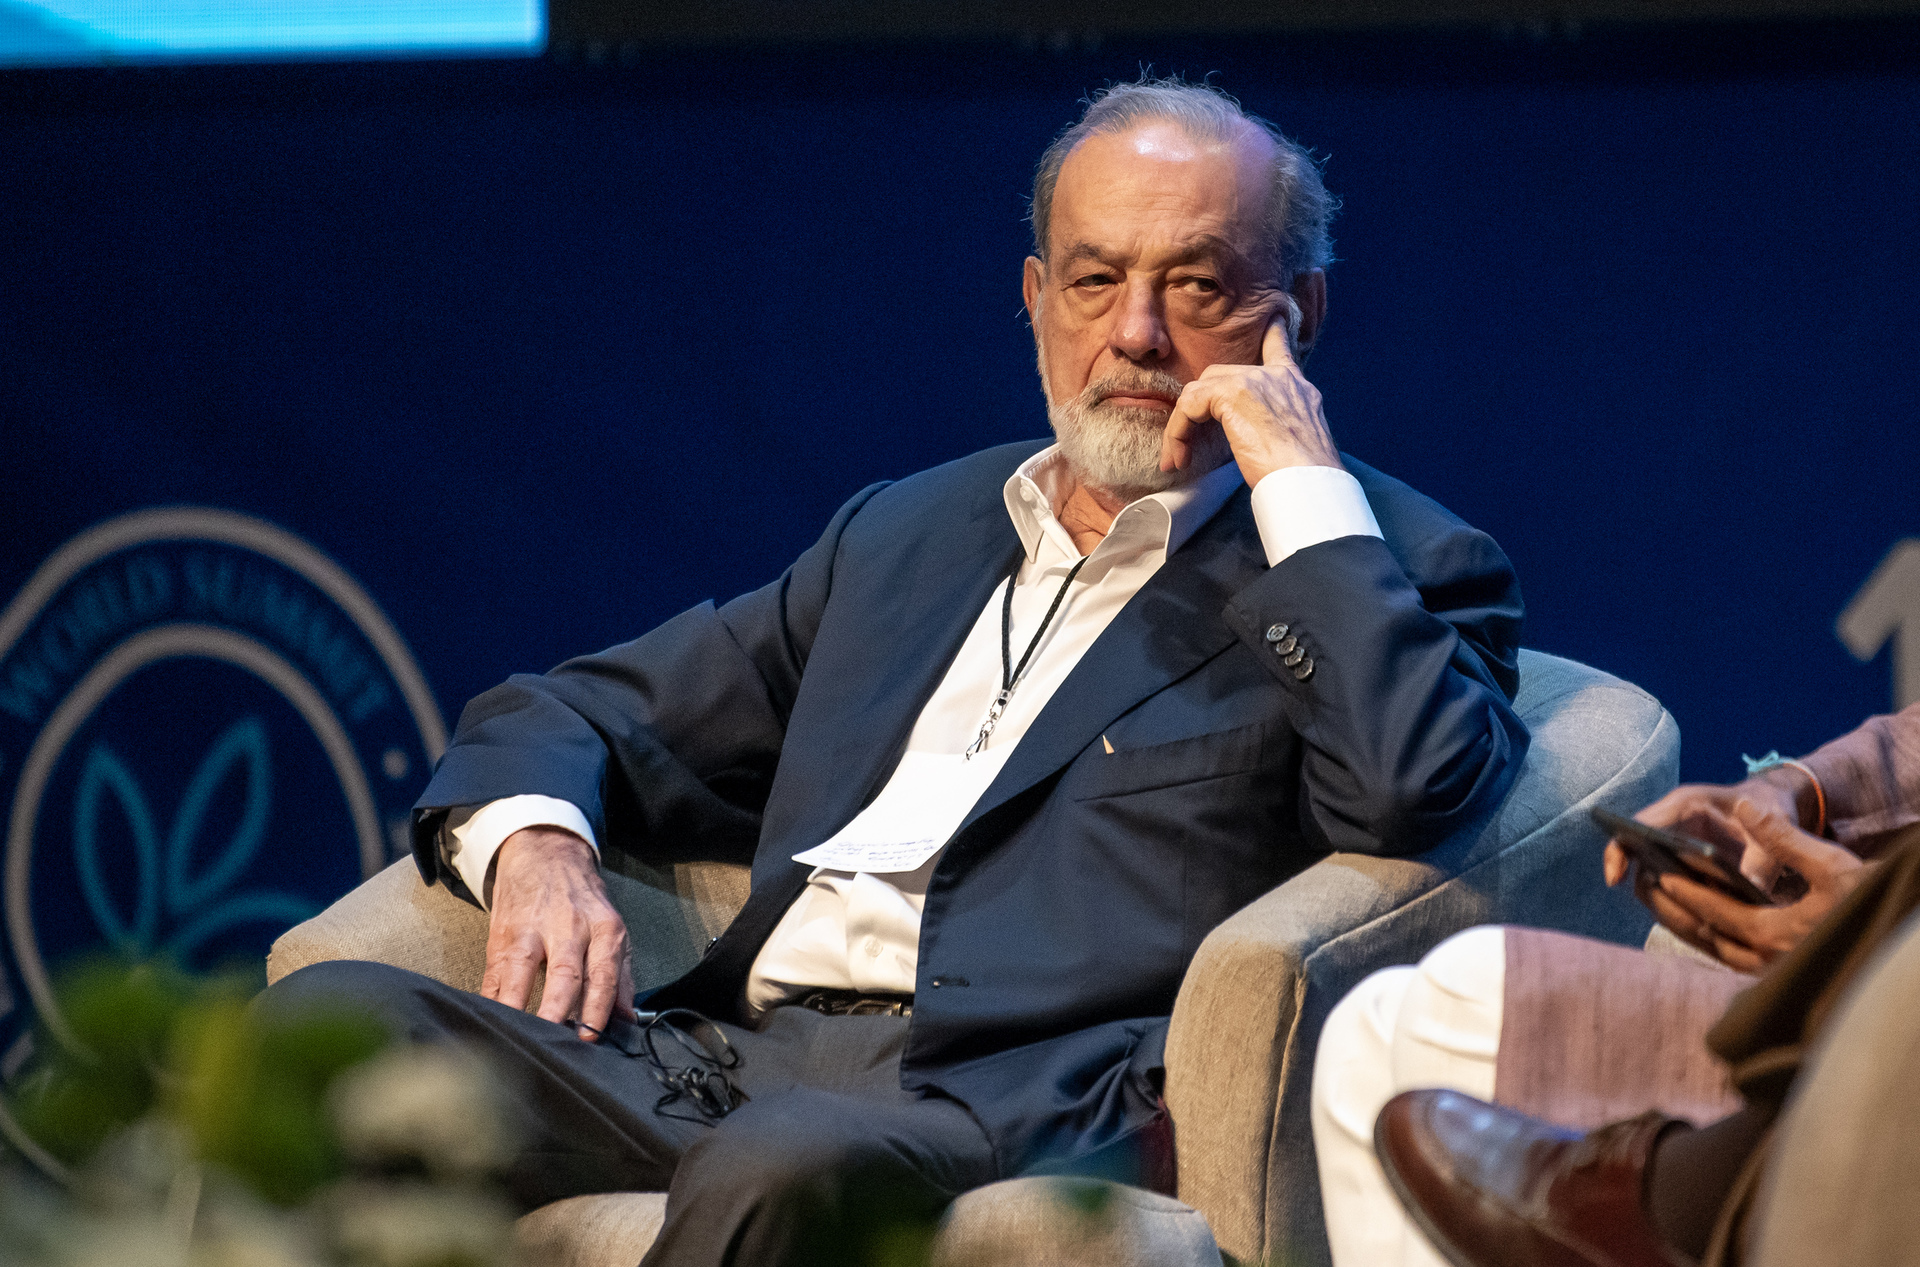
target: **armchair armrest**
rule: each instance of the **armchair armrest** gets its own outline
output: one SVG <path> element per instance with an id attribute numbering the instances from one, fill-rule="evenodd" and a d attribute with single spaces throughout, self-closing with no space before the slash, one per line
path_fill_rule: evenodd
<path id="1" fill-rule="evenodd" d="M 489 916 L 443 887 L 423 885 L 411 858 L 394 862 L 313 917 L 282 934 L 268 950 L 267 978 L 270 983 L 311 964 L 335 960 L 366 960 L 408 969 L 464 990 L 478 991 L 483 968 Z"/>
<path id="2" fill-rule="evenodd" d="M 1635 809 L 1671 788 L 1677 779 L 1678 727 L 1655 699 L 1629 684 L 1574 662 L 1523 650 L 1518 710 L 1534 736 L 1520 779 L 1496 815 L 1476 836 L 1408 859 L 1332 854 L 1226 920 L 1203 942 L 1183 983 L 1168 1036 L 1166 1098 L 1176 1126 L 1180 1198 L 1204 1212 L 1222 1248 L 1243 1260 L 1281 1259 L 1300 1264 L 1329 1263 L 1309 1118 L 1312 1059 L 1321 1027 L 1333 1004 L 1365 976 L 1382 967 L 1414 961 L 1445 937 L 1480 922 L 1525 923 L 1635 944 L 1644 938 L 1650 920 L 1631 897 L 1599 883 L 1600 832 L 1586 817 L 1590 805 Z"/>
<path id="3" fill-rule="evenodd" d="M 484 969 L 488 914 L 441 887 L 423 885 L 411 859 L 391 864 L 314 917 L 288 931 L 273 943 L 266 962 L 269 983 L 312 963 L 345 959 L 369 960 L 411 970 L 464 990 L 478 991 Z M 709 937 L 719 934 L 744 902 L 747 890 L 747 868 L 721 863 L 683 863 L 659 872 L 634 862 L 603 871 L 611 898 L 629 927 L 635 985 L 642 989 L 678 977 L 698 959 Z M 538 1008 L 543 973 L 529 1001 L 529 1009 Z"/>

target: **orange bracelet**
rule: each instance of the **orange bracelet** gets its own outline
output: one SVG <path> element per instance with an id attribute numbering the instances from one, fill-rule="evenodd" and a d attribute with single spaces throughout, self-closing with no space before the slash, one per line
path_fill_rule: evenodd
<path id="1" fill-rule="evenodd" d="M 1776 749 L 1758 760 L 1742 755 L 1742 760 L 1746 763 L 1748 776 L 1753 777 L 1776 767 L 1792 767 L 1806 776 L 1811 784 L 1816 796 L 1817 820 L 1813 835 L 1824 836 L 1827 823 L 1827 800 L 1821 781 L 1807 765 L 1797 759 L 1781 758 Z"/>

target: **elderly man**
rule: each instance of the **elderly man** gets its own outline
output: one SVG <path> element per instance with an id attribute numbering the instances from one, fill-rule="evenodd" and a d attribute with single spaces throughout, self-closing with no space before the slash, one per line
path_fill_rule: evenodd
<path id="1" fill-rule="evenodd" d="M 833 1212 L 883 1192 L 887 1211 L 928 1210 L 995 1178 L 1052 1168 L 1163 1179 L 1167 1123 L 1157 1095 L 1167 1014 L 1196 945 L 1217 922 L 1330 849 L 1412 853 L 1473 829 L 1501 801 L 1527 742 L 1511 708 L 1521 601 L 1503 552 L 1428 499 L 1337 452 L 1316 391 L 1296 365 L 1325 321 L 1330 199 L 1308 154 L 1213 90 L 1146 81 L 1102 93 L 1040 161 L 1024 287 L 1055 444 L 1013 444 L 857 494 L 779 581 L 720 607 L 701 605 L 631 643 L 499 687 L 471 703 L 415 818 L 422 875 L 462 887 L 492 913 L 484 999 L 373 965 L 321 965 L 276 987 L 294 993 L 343 988 L 380 1001 L 412 1037 L 483 1042 L 529 1086 L 526 1153 L 508 1181 L 529 1205 L 582 1192 L 668 1187 L 667 1217 L 647 1263 L 787 1263 L 801 1253 L 809 1210 Z M 694 969 L 630 1006 L 627 937 L 598 876 L 597 851 L 752 862 L 751 898 Z M 547 982 L 537 1018 L 521 1012 L 541 965 Z"/>

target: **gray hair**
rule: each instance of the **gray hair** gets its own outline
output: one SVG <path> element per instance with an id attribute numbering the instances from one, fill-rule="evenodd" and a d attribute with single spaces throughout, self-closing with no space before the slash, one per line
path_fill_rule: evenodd
<path id="1" fill-rule="evenodd" d="M 1120 133 L 1146 122 L 1161 121 L 1176 124 L 1196 140 L 1207 142 L 1230 142 L 1250 126 L 1264 132 L 1276 145 L 1264 223 L 1264 244 L 1276 279 L 1284 286 L 1300 271 L 1328 266 L 1334 259 L 1327 226 L 1339 208 L 1339 201 L 1325 189 L 1318 163 L 1307 149 L 1285 137 L 1271 122 L 1245 112 L 1235 98 L 1207 84 L 1189 84 L 1180 78 L 1153 79 L 1143 75 L 1138 82 L 1112 86 L 1089 97 L 1083 117 L 1060 133 L 1043 154 L 1036 171 L 1030 214 L 1036 256 L 1046 262 L 1051 208 L 1058 177 L 1070 152 L 1090 136 Z"/>

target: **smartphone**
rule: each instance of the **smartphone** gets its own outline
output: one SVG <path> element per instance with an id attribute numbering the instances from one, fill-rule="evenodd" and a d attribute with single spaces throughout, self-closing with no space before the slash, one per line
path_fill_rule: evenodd
<path id="1" fill-rule="evenodd" d="M 1641 866 L 1655 875 L 1678 873 L 1748 905 L 1771 906 L 1772 901 L 1739 870 L 1739 855 L 1729 848 L 1659 829 L 1596 806 L 1590 816 Z"/>

